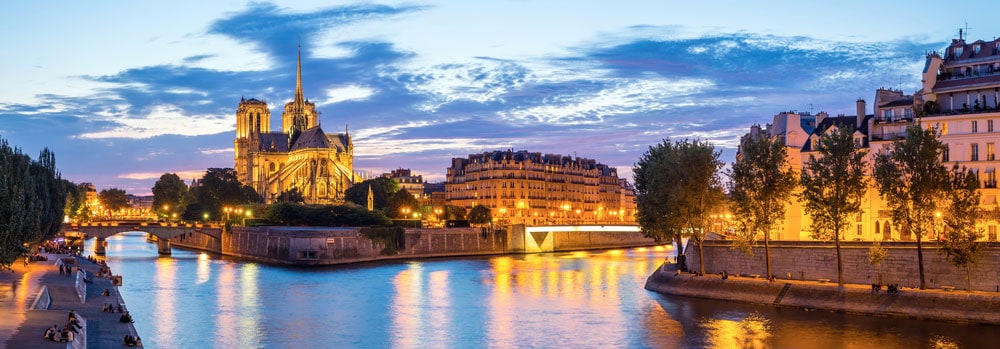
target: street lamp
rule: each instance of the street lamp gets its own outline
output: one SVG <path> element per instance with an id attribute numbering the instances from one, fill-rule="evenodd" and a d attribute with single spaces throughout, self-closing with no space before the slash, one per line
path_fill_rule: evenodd
<path id="1" fill-rule="evenodd" d="M 402 216 L 404 219 L 408 217 L 411 210 L 409 207 L 402 207 L 401 210 Z"/>
<path id="2" fill-rule="evenodd" d="M 938 229 L 939 222 L 937 222 L 941 219 L 942 215 L 943 214 L 939 211 L 935 211 L 934 215 L 935 219 L 932 228 L 937 240 L 941 242 L 941 233 Z"/>

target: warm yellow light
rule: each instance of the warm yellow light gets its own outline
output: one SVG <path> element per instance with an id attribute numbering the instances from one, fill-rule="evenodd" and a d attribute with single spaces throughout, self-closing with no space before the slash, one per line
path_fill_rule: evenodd
<path id="1" fill-rule="evenodd" d="M 936 211 L 935 214 L 934 212 L 935 218 L 941 218 L 942 215 L 940 211 Z"/>

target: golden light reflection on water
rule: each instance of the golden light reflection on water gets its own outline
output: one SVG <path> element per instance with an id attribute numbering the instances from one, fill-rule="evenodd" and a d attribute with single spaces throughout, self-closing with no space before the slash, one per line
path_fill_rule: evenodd
<path id="1" fill-rule="evenodd" d="M 400 271 L 393 279 L 394 293 L 392 312 L 393 331 L 391 335 L 393 347 L 398 348 L 412 348 L 417 347 L 421 336 L 420 323 L 422 309 L 419 305 L 422 288 L 422 280 L 421 265 L 417 263 L 409 263 L 409 269 Z"/>
<path id="2" fill-rule="evenodd" d="M 771 335 L 770 320 L 759 314 L 752 313 L 743 319 L 738 321 L 719 319 L 706 320 L 702 325 L 706 328 L 708 340 L 711 348 L 767 348 L 771 347 L 770 339 Z"/>
<path id="3" fill-rule="evenodd" d="M 215 337 L 220 338 L 219 342 L 230 343 L 238 343 L 237 332 L 237 325 L 239 321 L 239 315 L 237 311 L 237 301 L 236 272 L 234 264 L 230 263 L 221 263 L 219 268 L 216 286 L 217 292 L 217 312 L 215 324 Z"/>
<path id="4" fill-rule="evenodd" d="M 210 279 L 211 265 L 210 267 L 211 262 L 208 255 L 205 253 L 201 253 L 198 257 L 196 269 L 197 279 L 196 284 L 202 284 L 206 282 Z"/>
<path id="5" fill-rule="evenodd" d="M 153 304 L 156 332 L 155 330 L 156 342 L 165 343 L 171 342 L 177 335 L 176 331 L 177 317 L 175 306 L 176 294 L 176 260 L 166 257 L 156 259 L 154 275 L 157 283 L 154 291 L 154 295 L 152 300 Z"/>
<path id="6" fill-rule="evenodd" d="M 258 285 L 259 279 L 259 266 L 254 263 L 249 263 L 241 265 L 239 278 L 240 284 L 240 301 L 239 325 L 238 334 L 240 339 L 241 347 L 255 347 L 259 345 L 261 332 L 259 327 L 260 311 L 260 298 Z"/>
<path id="7" fill-rule="evenodd" d="M 623 309 L 620 286 L 625 279 L 644 280 L 655 267 L 650 263 L 649 249 L 643 249 L 636 255 L 626 250 L 612 250 L 601 252 L 582 251 L 551 255 L 528 255 L 517 258 L 505 257 L 491 259 L 491 279 L 485 281 L 494 288 L 489 298 L 488 322 L 486 327 L 488 343 L 526 343 L 530 346 L 545 344 L 544 338 L 534 341 L 523 338 L 533 336 L 535 332 L 557 337 L 562 341 L 572 342 L 582 334 L 593 333 L 606 326 L 619 327 L 611 331 L 601 331 L 600 343 L 627 343 L 628 329 L 627 321 L 629 309 Z M 551 312 L 554 308 L 589 316 L 561 317 Z M 586 262 L 577 263 L 566 260 L 586 258 Z M 660 308 L 661 317 L 670 318 Z"/>

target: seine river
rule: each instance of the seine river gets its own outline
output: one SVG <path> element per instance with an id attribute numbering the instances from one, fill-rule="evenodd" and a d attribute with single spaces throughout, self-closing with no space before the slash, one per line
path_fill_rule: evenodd
<path id="1" fill-rule="evenodd" d="M 374 263 L 338 267 L 292 268 L 258 264 L 174 248 L 172 257 L 158 257 L 155 244 L 146 243 L 140 232 L 108 238 L 107 260 L 114 273 L 123 275 L 124 285 L 119 289 L 135 319 L 135 326 L 147 348 L 665 348 L 936 348 L 988 348 L 1000 343 L 999 327 L 832 313 L 660 295 L 642 288 L 646 278 L 672 250 L 668 247 L 602 251 Z M 86 249 L 92 251 L 92 239 Z"/>

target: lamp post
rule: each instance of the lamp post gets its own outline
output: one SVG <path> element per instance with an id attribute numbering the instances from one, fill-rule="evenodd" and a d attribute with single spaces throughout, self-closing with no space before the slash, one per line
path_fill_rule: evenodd
<path id="1" fill-rule="evenodd" d="M 403 207 L 402 209 L 401 207 L 402 218 L 406 219 L 407 217 L 408 219 L 409 214 L 411 211 L 412 210 L 408 207 Z"/>

